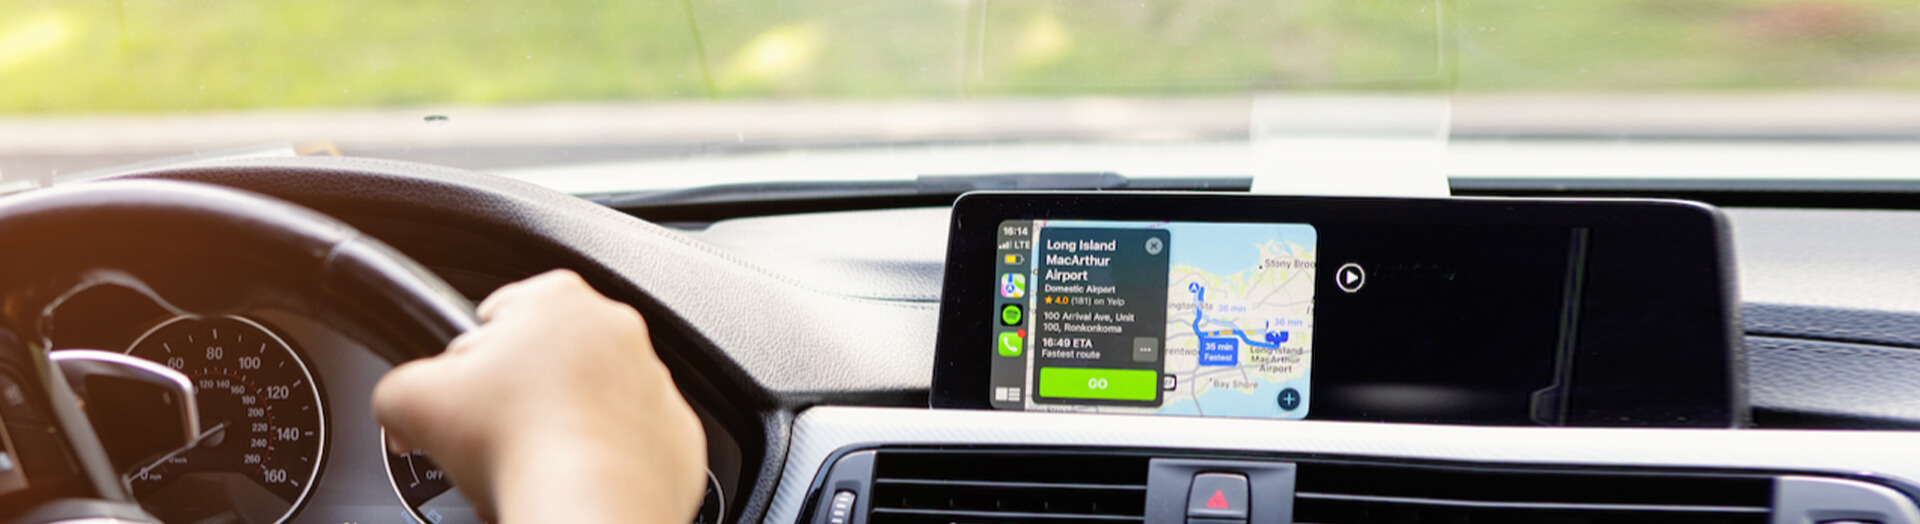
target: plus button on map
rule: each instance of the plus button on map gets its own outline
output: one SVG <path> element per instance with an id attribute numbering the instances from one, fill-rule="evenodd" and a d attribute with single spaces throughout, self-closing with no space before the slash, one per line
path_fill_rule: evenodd
<path id="1" fill-rule="evenodd" d="M 1291 411 L 1299 407 L 1302 399 L 1300 394 L 1295 388 L 1286 388 L 1280 392 L 1277 398 L 1277 402 L 1282 409 L 1286 411 Z"/>

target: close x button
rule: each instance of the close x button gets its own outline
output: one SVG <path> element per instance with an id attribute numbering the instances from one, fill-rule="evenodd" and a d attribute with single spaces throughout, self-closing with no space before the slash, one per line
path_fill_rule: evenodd
<path id="1" fill-rule="evenodd" d="M 1194 476 L 1188 499 L 1187 516 L 1196 519 L 1230 519 L 1243 521 L 1248 518 L 1249 486 L 1246 475 L 1225 473 L 1201 473 Z"/>

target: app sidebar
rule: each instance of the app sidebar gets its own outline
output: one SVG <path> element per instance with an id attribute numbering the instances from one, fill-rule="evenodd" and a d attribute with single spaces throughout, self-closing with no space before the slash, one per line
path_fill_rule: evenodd
<path id="1" fill-rule="evenodd" d="M 1031 306 L 1032 286 L 1032 220 L 1009 220 L 1001 223 L 996 236 L 995 283 L 995 298 L 992 323 L 993 329 L 993 364 L 991 368 L 992 406 L 997 409 L 1024 409 L 1029 343 L 1029 317 L 1026 313 Z"/>

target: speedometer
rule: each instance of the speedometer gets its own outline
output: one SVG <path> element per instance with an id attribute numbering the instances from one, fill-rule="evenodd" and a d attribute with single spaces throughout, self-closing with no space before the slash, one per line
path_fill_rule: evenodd
<path id="1" fill-rule="evenodd" d="M 127 353 L 168 366 L 188 376 L 194 385 L 204 437 L 199 446 L 135 475 L 129 483 L 134 495 L 146 510 L 166 523 L 228 522 L 271 523 L 289 521 L 312 491 L 325 449 L 326 417 L 319 387 L 298 352 L 266 328 L 242 317 L 178 317 L 156 326 L 137 341 Z"/>

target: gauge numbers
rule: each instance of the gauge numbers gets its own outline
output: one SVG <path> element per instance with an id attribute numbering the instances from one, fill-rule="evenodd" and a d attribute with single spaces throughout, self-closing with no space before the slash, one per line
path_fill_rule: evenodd
<path id="1" fill-rule="evenodd" d="M 131 480 L 133 494 L 146 510 L 167 523 L 227 522 L 274 523 L 290 520 L 313 489 L 325 448 L 326 420 L 320 389 L 298 352 L 262 326 L 241 317 L 222 317 L 179 317 L 163 323 L 143 335 L 127 353 L 165 365 L 186 375 L 194 384 L 203 431 L 208 433 L 199 446 L 170 459 Z"/>

